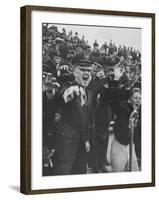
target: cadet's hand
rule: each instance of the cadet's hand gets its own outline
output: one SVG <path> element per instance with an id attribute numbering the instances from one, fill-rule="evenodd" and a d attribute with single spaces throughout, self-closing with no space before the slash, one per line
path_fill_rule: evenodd
<path id="1" fill-rule="evenodd" d="M 67 89 L 65 91 L 63 95 L 63 96 L 65 103 L 67 103 L 72 100 L 73 100 L 73 99 L 75 95 L 79 96 L 80 95 L 80 91 L 78 86 L 72 86 Z"/>
<path id="2" fill-rule="evenodd" d="M 90 150 L 90 145 L 89 141 L 86 141 L 85 144 L 86 151 L 89 152 Z"/>
<path id="3" fill-rule="evenodd" d="M 69 69 L 68 65 L 63 65 L 59 67 L 57 72 L 57 76 L 60 77 L 62 75 L 62 71 L 68 71 Z"/>
<path id="4" fill-rule="evenodd" d="M 97 74 L 96 76 L 100 79 L 102 79 L 106 77 L 104 71 L 102 70 L 100 70 Z"/>
<path id="5" fill-rule="evenodd" d="M 63 65 L 59 67 L 59 71 L 60 70 L 68 71 L 69 68 L 68 65 Z"/>

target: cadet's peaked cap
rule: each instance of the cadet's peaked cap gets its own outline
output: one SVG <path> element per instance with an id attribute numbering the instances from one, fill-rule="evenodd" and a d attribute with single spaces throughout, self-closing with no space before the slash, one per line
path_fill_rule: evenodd
<path id="1" fill-rule="evenodd" d="M 92 62 L 90 60 L 86 59 L 82 59 L 78 60 L 79 61 L 75 64 L 78 66 L 83 68 L 92 67 Z"/>
<path id="2" fill-rule="evenodd" d="M 89 57 L 88 55 L 88 57 L 82 54 L 81 54 L 74 56 L 73 61 L 74 62 L 71 62 L 77 66 L 84 68 L 92 67 L 92 62 Z"/>
<path id="3" fill-rule="evenodd" d="M 94 64 L 100 67 L 103 67 L 104 63 L 105 65 L 104 58 L 100 56 L 91 56 L 91 59 Z"/>

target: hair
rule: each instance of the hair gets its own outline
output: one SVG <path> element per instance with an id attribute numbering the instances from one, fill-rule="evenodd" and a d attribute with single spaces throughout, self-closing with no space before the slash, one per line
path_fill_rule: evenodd
<path id="1" fill-rule="evenodd" d="M 135 93 L 137 92 L 141 94 L 141 89 L 139 88 L 133 88 L 130 93 L 130 97 L 131 96 Z"/>

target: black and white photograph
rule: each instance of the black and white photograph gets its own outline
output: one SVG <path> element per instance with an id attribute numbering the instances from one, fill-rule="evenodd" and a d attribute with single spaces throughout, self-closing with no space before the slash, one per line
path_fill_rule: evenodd
<path id="1" fill-rule="evenodd" d="M 21 121 L 21 191 L 26 194 L 66 192 L 110 189 L 154 186 L 155 180 L 155 152 L 154 109 L 155 51 L 154 45 L 155 15 L 151 13 L 145 13 L 84 9 L 26 6 L 22 8 L 21 35 L 22 42 L 21 49 L 21 96 L 22 100 Z"/>
<path id="2" fill-rule="evenodd" d="M 42 164 L 42 176 L 70 175 L 83 174 L 126 172 L 142 171 L 141 140 L 141 122 L 142 94 L 141 87 L 142 73 L 141 28 L 113 26 L 98 26 L 46 23 L 42 23 L 42 107 L 42 128 Z"/>

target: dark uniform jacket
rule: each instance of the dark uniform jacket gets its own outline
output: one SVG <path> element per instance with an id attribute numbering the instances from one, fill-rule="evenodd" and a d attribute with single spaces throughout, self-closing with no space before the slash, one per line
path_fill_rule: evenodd
<path id="1" fill-rule="evenodd" d="M 96 132 L 104 139 L 105 139 L 107 134 L 108 134 L 108 130 L 109 124 L 111 120 L 112 116 L 110 104 L 111 104 L 111 99 L 112 99 L 110 95 L 110 93 L 105 93 L 102 91 L 106 88 L 102 87 L 101 87 L 98 99 L 97 98 L 97 102 L 95 114 L 95 118 Z"/>
<path id="2" fill-rule="evenodd" d="M 129 91 L 125 90 L 126 89 L 112 88 L 104 88 L 103 91 L 103 98 L 106 98 L 108 95 L 112 100 L 112 109 L 116 116 L 117 116 L 115 122 L 114 129 L 114 133 L 117 140 L 119 142 L 124 145 L 128 145 L 130 143 L 129 126 L 129 118 L 133 110 L 132 106 L 128 102 L 129 95 Z"/>
<path id="3" fill-rule="evenodd" d="M 52 148 L 54 147 L 55 133 L 56 126 L 55 121 L 55 113 L 59 112 L 58 111 L 58 106 L 56 98 L 52 99 L 49 100 L 46 95 L 46 92 L 43 92 L 43 146 L 48 146 L 46 147 Z"/>
<path id="4" fill-rule="evenodd" d="M 81 107 L 81 102 L 79 96 L 75 96 L 73 100 L 67 103 L 65 103 L 62 96 L 67 88 L 71 87 L 70 86 L 76 85 L 78 84 L 74 81 L 72 82 L 68 82 L 64 84 L 61 88 L 60 95 L 60 100 L 61 119 L 58 124 L 56 142 L 56 153 L 59 160 L 70 160 L 75 159 L 76 156 L 80 145 L 84 145 L 85 141 L 89 141 L 90 127 L 92 124 L 92 116 L 93 100 L 95 97 L 97 93 L 97 88 L 91 86 L 86 89 L 86 105 L 82 106 Z"/>
<path id="5" fill-rule="evenodd" d="M 124 71 L 123 75 L 119 78 L 119 86 L 123 85 L 121 86 L 124 88 L 129 87 L 130 82 L 128 77 Z"/>

